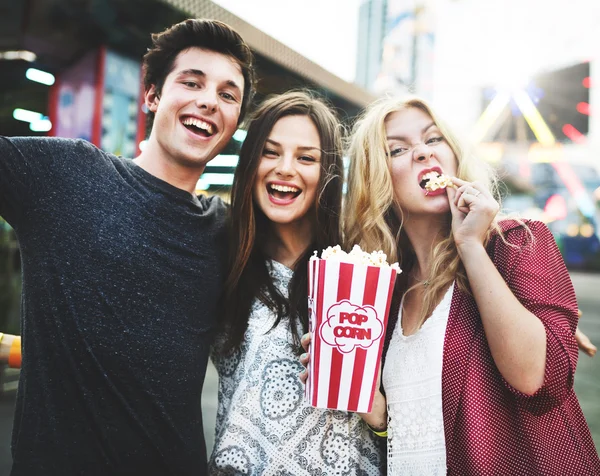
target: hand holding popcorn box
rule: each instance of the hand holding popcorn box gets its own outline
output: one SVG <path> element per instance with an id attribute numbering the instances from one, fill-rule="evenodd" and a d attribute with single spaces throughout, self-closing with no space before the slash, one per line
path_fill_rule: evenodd
<path id="1" fill-rule="evenodd" d="M 309 262 L 309 310 L 311 335 L 309 373 L 305 389 L 305 396 L 308 403 L 315 407 L 360 412 L 371 412 L 376 387 L 387 321 L 395 279 L 400 270 L 397 263 L 388 266 L 385 254 L 380 251 L 369 254 L 363 251 L 357 246 L 348 254 L 336 246 L 324 250 L 321 259 L 314 255 Z"/>

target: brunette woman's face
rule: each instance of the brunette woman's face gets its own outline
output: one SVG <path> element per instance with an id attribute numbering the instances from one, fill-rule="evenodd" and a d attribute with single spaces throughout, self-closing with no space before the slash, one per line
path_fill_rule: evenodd
<path id="1" fill-rule="evenodd" d="M 265 142 L 256 177 L 253 194 L 255 203 L 272 223 L 282 226 L 311 226 L 314 212 L 321 170 L 321 145 L 318 131 L 312 120 L 307 116 L 294 115 L 281 118 L 274 125 Z"/>
<path id="2" fill-rule="evenodd" d="M 449 204 L 445 188 L 435 192 L 426 192 L 424 187 L 423 176 L 432 171 L 450 176 L 455 176 L 457 169 L 457 161 L 454 153 L 432 118 L 423 110 L 416 108 L 409 108 L 392 113 L 386 118 L 385 125 L 387 142 L 390 152 L 390 165 L 396 203 L 403 211 L 407 211 L 412 216 L 420 214 L 435 214 L 446 213 L 450 211 Z"/>

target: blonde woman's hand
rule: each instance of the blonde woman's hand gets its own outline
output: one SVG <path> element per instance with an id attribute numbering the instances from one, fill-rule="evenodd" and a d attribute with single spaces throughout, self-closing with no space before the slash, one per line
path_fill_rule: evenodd
<path id="1" fill-rule="evenodd" d="M 447 187 L 447 191 L 452 215 L 452 230 L 455 242 L 460 253 L 461 248 L 475 244 L 483 245 L 487 233 L 491 224 L 499 210 L 499 205 L 488 190 L 478 182 L 469 182 L 453 177 L 452 181 L 458 188 Z"/>

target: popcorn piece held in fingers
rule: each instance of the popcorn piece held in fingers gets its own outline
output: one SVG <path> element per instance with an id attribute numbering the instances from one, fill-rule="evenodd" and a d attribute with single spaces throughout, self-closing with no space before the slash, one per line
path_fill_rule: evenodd
<path id="1" fill-rule="evenodd" d="M 422 180 L 421 185 L 424 189 L 430 192 L 435 191 L 439 189 L 450 187 L 457 188 L 455 184 L 452 182 L 450 177 L 446 175 L 440 174 L 436 171 L 432 171 L 424 175 Z"/>

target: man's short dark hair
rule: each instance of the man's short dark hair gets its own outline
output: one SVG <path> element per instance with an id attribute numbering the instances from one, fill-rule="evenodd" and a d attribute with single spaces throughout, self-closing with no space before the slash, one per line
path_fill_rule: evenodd
<path id="1" fill-rule="evenodd" d="M 180 52 L 189 48 L 197 47 L 229 56 L 239 64 L 244 80 L 244 88 L 238 125 L 242 122 L 253 97 L 255 81 L 253 61 L 253 54 L 250 48 L 236 31 L 226 24 L 217 20 L 199 19 L 189 19 L 174 25 L 160 33 L 152 35 L 153 46 L 148 50 L 143 59 L 144 87 L 147 92 L 153 84 L 159 98 L 166 78 L 173 69 L 176 58 Z M 149 111 L 150 124 L 154 118 L 154 113 Z"/>

